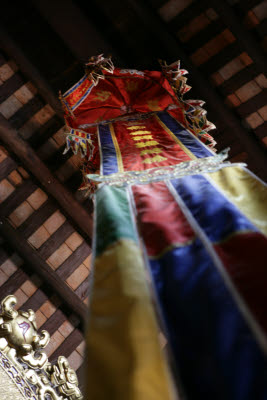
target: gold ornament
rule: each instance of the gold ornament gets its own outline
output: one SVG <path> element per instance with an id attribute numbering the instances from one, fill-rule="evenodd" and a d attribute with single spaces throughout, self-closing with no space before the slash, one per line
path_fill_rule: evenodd
<path id="1" fill-rule="evenodd" d="M 50 336 L 48 332 L 44 330 L 38 335 L 35 318 L 35 314 L 33 310 L 23 311 L 16 311 L 14 308 L 17 302 L 16 296 L 10 295 L 2 300 L 1 304 L 2 312 L 0 315 L 0 399 L 15 400 L 20 400 L 24 399 L 31 400 L 82 400 L 82 395 L 78 385 L 77 377 L 75 372 L 70 366 L 68 361 L 65 357 L 60 356 L 55 364 L 50 363 L 46 354 L 40 350 L 46 347 L 50 340 Z"/>

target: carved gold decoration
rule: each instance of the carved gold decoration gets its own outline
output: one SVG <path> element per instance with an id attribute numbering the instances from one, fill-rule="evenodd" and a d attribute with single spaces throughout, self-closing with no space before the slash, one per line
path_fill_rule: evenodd
<path id="1" fill-rule="evenodd" d="M 47 368 L 47 372 L 51 375 L 51 381 L 54 385 L 58 387 L 59 392 L 71 400 L 76 400 L 81 399 L 80 392 L 78 385 L 78 380 L 75 372 L 70 366 L 68 360 L 63 356 L 59 356 L 58 360 L 56 365 L 51 365 Z"/>
<path id="2" fill-rule="evenodd" d="M 0 399 L 11 400 L 18 400 L 22 399 L 35 400 L 82 400 L 82 395 L 78 385 L 77 377 L 75 372 L 70 366 L 68 361 L 65 357 L 60 356 L 55 364 L 50 363 L 46 354 L 40 350 L 46 347 L 50 340 L 50 336 L 48 332 L 44 330 L 38 335 L 35 318 L 35 314 L 33 310 L 23 311 L 14 309 L 17 301 L 15 296 L 10 295 L 1 301 L 2 312 L 0 315 Z"/>

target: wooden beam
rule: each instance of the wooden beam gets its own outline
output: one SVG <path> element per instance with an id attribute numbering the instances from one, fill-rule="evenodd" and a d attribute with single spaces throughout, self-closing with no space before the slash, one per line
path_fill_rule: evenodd
<path id="1" fill-rule="evenodd" d="M 71 353 L 75 350 L 84 339 L 84 337 L 80 330 L 77 328 L 71 332 L 66 338 L 60 346 L 56 348 L 54 352 L 51 354 L 50 359 L 52 361 L 57 360 L 58 357 L 63 353 L 65 357 L 69 357 Z"/>
<path id="2" fill-rule="evenodd" d="M 2 284 L 0 288 L 0 298 L 2 299 L 6 297 L 8 295 L 15 293 L 24 283 L 29 277 L 25 271 L 24 273 L 23 267 L 21 267 L 15 271 L 9 278 L 9 279 Z"/>
<path id="3" fill-rule="evenodd" d="M 234 35 L 241 48 L 244 49 L 253 60 L 255 64 L 255 68 L 257 68 L 259 73 L 263 73 L 267 76 L 267 64 L 265 56 L 260 46 L 249 31 L 245 29 L 240 20 L 236 15 L 233 9 L 226 0 L 211 0 L 210 3 L 213 7 L 220 17 L 229 28 Z"/>
<path id="4" fill-rule="evenodd" d="M 235 58 L 239 56 L 241 52 L 240 47 L 236 41 L 233 42 L 225 47 L 219 52 L 211 57 L 200 65 L 198 67 L 199 71 L 203 74 L 203 78 L 205 75 L 207 78 L 212 74 L 216 72 L 221 68 L 225 66 L 228 62 L 232 61 Z"/>
<path id="5" fill-rule="evenodd" d="M 225 97 L 233 93 L 241 87 L 250 81 L 254 79 L 255 79 L 258 74 L 258 73 L 254 68 L 254 64 L 252 64 L 247 66 L 222 83 L 219 87 L 219 89 Z"/>
<path id="6" fill-rule="evenodd" d="M 263 89 L 262 91 L 248 100 L 237 107 L 235 109 L 238 114 L 243 118 L 244 118 L 260 109 L 266 105 L 267 94 L 267 90 Z"/>
<path id="7" fill-rule="evenodd" d="M 210 110 L 217 115 L 223 126 L 227 125 L 232 135 L 235 135 L 246 150 L 250 154 L 252 158 L 257 158 L 258 167 L 261 171 L 261 177 L 266 179 L 266 163 L 267 159 L 266 152 L 261 144 L 254 135 L 243 127 L 239 118 L 225 105 L 223 100 L 217 93 L 206 78 L 202 74 L 198 68 L 194 65 L 184 50 L 182 45 L 168 30 L 168 26 L 143 0 L 127 0 L 130 6 L 134 9 L 140 20 L 144 23 L 151 35 L 151 42 L 157 42 L 159 47 L 164 46 L 170 57 L 174 60 L 180 58 L 184 67 L 190 71 L 190 82 L 192 82 L 195 91 L 198 92 L 202 99 L 206 101 Z"/>
<path id="8" fill-rule="evenodd" d="M 15 161 L 9 157 L 6 157 L 0 164 L 0 181 L 1 181 L 5 178 L 13 171 L 17 168 L 17 165 Z"/>
<path id="9" fill-rule="evenodd" d="M 92 235 L 92 219 L 83 207 L 63 185 L 54 177 L 50 171 L 40 159 L 26 141 L 20 138 L 17 132 L 2 115 L 0 117 L 0 138 L 5 145 L 20 159 L 22 163 L 38 180 L 45 189 L 59 204 L 66 213 L 84 234 L 90 239 Z"/>
<path id="10" fill-rule="evenodd" d="M 25 104 L 20 108 L 9 118 L 9 122 L 15 129 L 19 129 L 32 117 L 45 106 L 45 104 L 39 95 L 36 95 L 32 98 Z"/>
<path id="11" fill-rule="evenodd" d="M 181 28 L 185 26 L 190 23 L 191 20 L 196 16 L 203 13 L 205 10 L 209 8 L 208 1 L 206 0 L 203 0 L 199 1 L 194 1 L 190 4 L 170 21 L 169 23 L 171 28 L 175 31 L 175 33 Z"/>
<path id="12" fill-rule="evenodd" d="M 0 45 L 3 49 L 18 65 L 23 74 L 36 86 L 40 94 L 45 100 L 63 120 L 63 113 L 62 109 L 61 104 L 57 97 L 50 86 L 42 76 L 39 72 L 27 58 L 2 26 L 0 26 Z"/>
<path id="13" fill-rule="evenodd" d="M 4 215 L 8 216 L 20 205 L 38 188 L 36 184 L 31 180 L 27 179 L 15 188 L 15 189 L 1 204 L 1 213 Z"/>
<path id="14" fill-rule="evenodd" d="M 44 242 L 38 250 L 39 255 L 44 259 L 48 259 L 70 236 L 71 234 L 75 232 L 75 231 L 72 225 L 67 221 L 66 221 Z"/>
<path id="15" fill-rule="evenodd" d="M 205 27 L 198 32 L 197 35 L 193 35 L 189 40 L 183 42 L 189 50 L 191 55 L 192 54 L 207 43 L 213 38 L 222 33 L 225 29 L 225 24 L 220 20 L 215 20 L 210 23 Z"/>
<path id="16" fill-rule="evenodd" d="M 14 249 L 22 258 L 29 267 L 43 279 L 74 313 L 78 315 L 84 323 L 86 321 L 87 309 L 84 303 L 80 299 L 56 273 L 38 254 L 28 243 L 21 234 L 11 226 L 11 225 L 2 215 L 0 218 L 0 234 Z"/>
<path id="17" fill-rule="evenodd" d="M 25 83 L 19 73 L 16 73 L 6 81 L 0 86 L 0 104 L 3 102 L 16 91 Z"/>
<path id="18" fill-rule="evenodd" d="M 23 237 L 27 239 L 35 232 L 39 229 L 52 214 L 58 210 L 58 207 L 56 203 L 49 198 L 48 199 L 45 203 L 44 203 L 36 210 L 17 228 L 19 233 L 23 235 Z"/>
<path id="19" fill-rule="evenodd" d="M 52 27 L 56 33 L 60 36 L 75 57 L 83 63 L 88 61 L 89 57 L 95 55 L 103 53 L 114 53 L 114 48 L 109 44 L 98 30 L 84 15 L 72 0 L 64 0 L 63 4 L 61 0 L 55 0 L 51 1 L 43 0 L 34 0 L 33 4 Z M 117 60 L 119 60 L 118 56 L 115 54 Z"/>

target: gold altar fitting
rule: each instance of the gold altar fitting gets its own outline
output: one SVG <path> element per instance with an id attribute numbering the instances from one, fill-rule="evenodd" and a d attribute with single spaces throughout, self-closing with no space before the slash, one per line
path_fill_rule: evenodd
<path id="1" fill-rule="evenodd" d="M 46 347 L 50 340 L 50 336 L 48 332 L 43 330 L 38 335 L 35 318 L 35 314 L 33 310 L 23 311 L 16 311 L 14 308 L 17 303 L 16 296 L 10 295 L 2 299 L 1 306 L 2 312 L 0 315 L 0 398 L 7 400 L 82 400 L 83 397 L 78 386 L 78 380 L 75 372 L 70 366 L 68 361 L 64 356 L 60 356 L 54 365 L 50 363 L 45 352 L 40 351 Z"/>

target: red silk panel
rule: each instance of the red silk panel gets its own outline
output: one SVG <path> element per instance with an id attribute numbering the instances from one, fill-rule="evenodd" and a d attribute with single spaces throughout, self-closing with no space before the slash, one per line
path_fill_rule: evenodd
<path id="1" fill-rule="evenodd" d="M 267 320 L 266 315 L 267 293 L 266 287 L 267 277 L 266 258 L 267 260 L 267 240 L 265 236 L 260 233 L 254 232 L 242 233 L 236 235 L 221 243 L 214 245 L 216 251 L 223 263 L 235 285 L 258 321 L 267 334 Z"/>
<path id="2" fill-rule="evenodd" d="M 194 238 L 195 234 L 178 205 L 174 200 L 172 195 L 164 182 L 155 183 L 144 185 L 137 185 L 132 187 L 138 217 L 138 221 L 145 243 L 149 256 L 158 256 L 163 252 L 168 250 L 172 247 L 185 246 L 191 242 Z"/>
<path id="3" fill-rule="evenodd" d="M 121 70 L 116 67 L 113 74 L 105 72 L 105 80 L 99 80 L 98 86 L 93 87 L 90 93 L 82 102 L 77 109 L 73 110 L 75 118 L 67 116 L 68 124 L 75 129 L 81 125 L 92 123 L 97 123 L 103 120 L 107 120 L 128 114 L 139 112 L 144 113 L 164 110 L 169 104 L 179 104 L 176 96 L 168 81 L 160 71 L 143 71 L 142 73 L 120 72 L 124 70 Z M 88 79 L 71 92 L 64 99 L 70 106 L 77 103 L 84 93 L 84 87 L 88 87 L 91 83 Z"/>
<path id="4" fill-rule="evenodd" d="M 186 153 L 167 131 L 165 131 L 155 116 L 139 121 L 122 123 L 122 122 L 113 123 L 113 127 L 118 144 L 121 153 L 124 170 L 128 171 L 133 170 L 143 170 L 155 167 L 172 165 L 191 160 L 190 156 Z"/>

